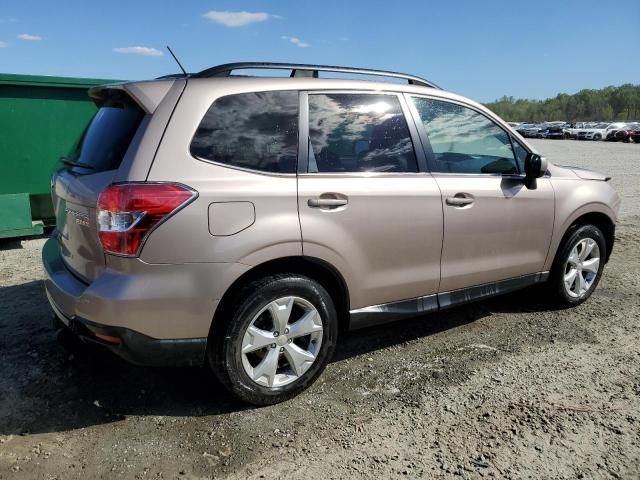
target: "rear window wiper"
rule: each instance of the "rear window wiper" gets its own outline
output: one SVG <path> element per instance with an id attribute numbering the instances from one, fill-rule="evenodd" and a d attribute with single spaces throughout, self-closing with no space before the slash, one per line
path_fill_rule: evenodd
<path id="1" fill-rule="evenodd" d="M 95 170 L 95 167 L 91 165 L 85 163 L 72 160 L 68 159 L 69 158 L 62 157 L 60 160 L 65 164 L 67 165 L 84 168 L 92 170 Z"/>

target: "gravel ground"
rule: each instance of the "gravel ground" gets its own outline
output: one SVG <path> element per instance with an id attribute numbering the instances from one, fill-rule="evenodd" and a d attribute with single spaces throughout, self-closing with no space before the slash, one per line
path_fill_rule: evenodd
<path id="1" fill-rule="evenodd" d="M 49 325 L 50 313 L 43 290 L 39 258 L 44 239 L 23 241 L 21 249 L 6 243 L 0 246 L 0 479 L 9 478 L 314 478 L 460 477 L 528 478 L 640 478 L 640 199 L 640 145 L 542 140 L 531 142 L 555 163 L 587 167 L 610 174 L 623 200 L 615 250 L 597 291 L 586 304 L 571 310 L 550 310 L 533 289 L 405 322 L 357 332 L 340 342 L 335 359 L 312 389 L 286 404 L 257 409 L 241 405 L 227 395 L 207 371 L 197 369 L 149 369 L 134 367 L 105 354 L 77 350 L 71 354 L 57 343 Z"/>

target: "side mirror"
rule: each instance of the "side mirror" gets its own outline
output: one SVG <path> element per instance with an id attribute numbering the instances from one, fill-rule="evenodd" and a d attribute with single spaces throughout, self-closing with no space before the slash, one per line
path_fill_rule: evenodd
<path id="1" fill-rule="evenodd" d="M 525 159 L 525 186 L 530 189 L 534 189 L 537 188 L 537 184 L 536 179 L 541 177 L 547 172 L 547 162 L 546 158 L 534 153 L 528 153 Z"/>

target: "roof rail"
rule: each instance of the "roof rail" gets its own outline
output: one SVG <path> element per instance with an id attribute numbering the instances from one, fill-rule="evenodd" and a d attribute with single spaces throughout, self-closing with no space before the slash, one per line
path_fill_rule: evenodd
<path id="1" fill-rule="evenodd" d="M 304 64 L 282 63 L 256 62 L 241 62 L 239 63 L 232 63 L 216 66 L 206 69 L 191 76 L 193 78 L 226 77 L 231 75 L 233 70 L 257 69 L 291 70 L 290 77 L 305 77 L 318 78 L 319 71 L 328 72 L 334 72 L 363 75 L 380 76 L 384 77 L 404 79 L 411 85 L 417 85 L 440 89 L 441 87 L 425 79 L 418 77 L 397 72 L 369 69 L 335 66 Z"/>

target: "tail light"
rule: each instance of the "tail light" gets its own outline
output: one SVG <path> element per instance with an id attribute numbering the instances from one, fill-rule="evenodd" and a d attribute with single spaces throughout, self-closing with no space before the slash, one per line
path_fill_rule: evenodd
<path id="1" fill-rule="evenodd" d="M 98 220 L 99 238 L 105 252 L 127 256 L 137 256 L 145 240 L 152 230 L 181 208 L 188 204 L 197 196 L 196 192 L 183 185 L 166 183 L 125 183 L 109 185 L 100 195 L 98 201 Z"/>

